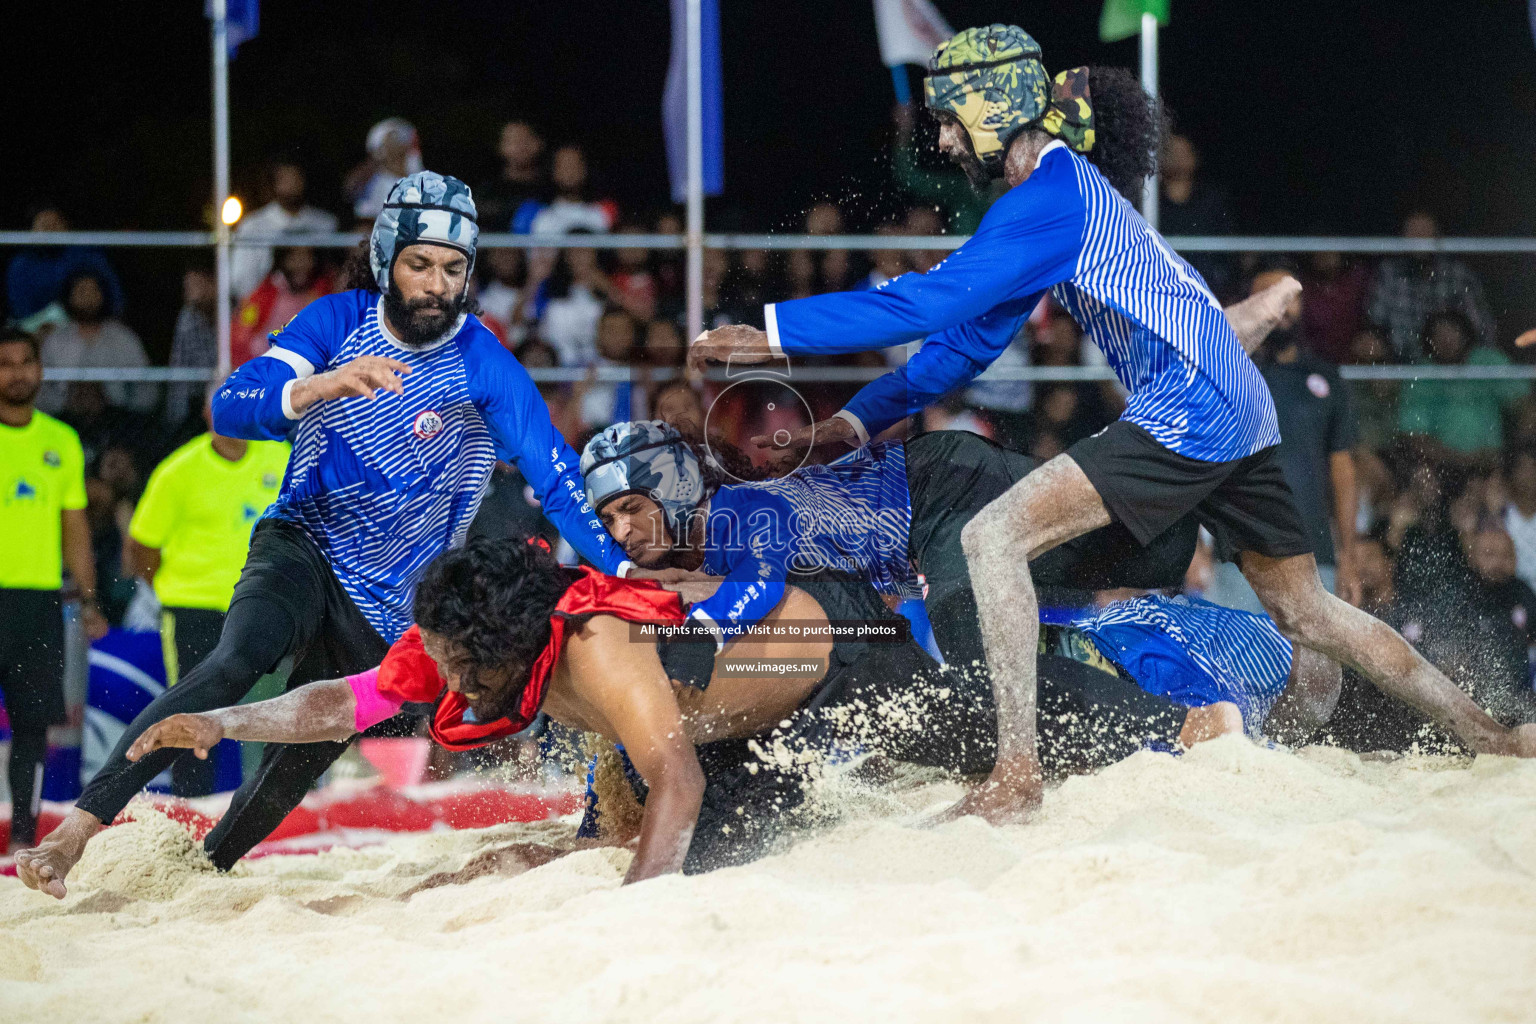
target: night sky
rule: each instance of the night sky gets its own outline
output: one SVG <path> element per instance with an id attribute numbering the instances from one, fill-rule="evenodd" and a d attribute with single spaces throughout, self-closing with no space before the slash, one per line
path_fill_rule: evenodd
<path id="1" fill-rule="evenodd" d="M 1390 233 L 1407 207 L 1426 203 L 1453 234 L 1536 234 L 1536 56 L 1524 2 L 1403 2 L 1173 0 L 1173 24 L 1163 35 L 1163 87 L 1178 126 L 1201 146 L 1209 176 L 1227 184 L 1240 230 L 1262 233 Z M 580 141 L 589 149 L 598 188 L 631 209 L 658 207 L 668 194 L 658 112 L 669 50 L 669 12 L 664 0 L 314 3 L 266 0 L 260 37 L 243 47 L 231 70 L 233 162 L 237 192 L 252 197 L 261 160 L 282 153 L 308 167 L 316 201 L 340 208 L 339 179 L 360 157 L 367 126 L 395 113 L 419 126 L 427 166 L 475 181 L 493 172 L 497 128 L 514 115 L 536 122 L 553 142 Z M 9 187 L 0 191 L 0 227 L 22 228 L 22 209 L 45 196 L 63 205 L 80 228 L 194 228 L 202 225 L 211 188 L 209 48 L 200 0 L 169 3 L 53 4 L 8 13 L 1 73 Z M 786 229 L 814 197 L 847 200 L 861 230 L 894 199 L 885 184 L 892 87 L 879 60 L 869 0 L 722 0 L 727 194 L 710 210 L 721 226 Z M 1097 41 L 1098 0 L 1051 4 L 996 0 L 935 0 L 953 26 L 1013 20 L 1037 36 L 1051 72 L 1081 63 L 1137 64 L 1135 41 L 1106 46 Z M 159 334 L 159 307 L 176 276 L 150 270 L 185 263 L 185 253 L 127 267 L 132 304 L 158 312 L 140 330 Z"/>

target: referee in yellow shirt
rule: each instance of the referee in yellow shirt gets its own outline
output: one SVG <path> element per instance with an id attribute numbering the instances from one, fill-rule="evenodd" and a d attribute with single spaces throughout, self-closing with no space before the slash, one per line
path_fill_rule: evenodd
<path id="1" fill-rule="evenodd" d="M 162 606 L 162 637 L 168 686 L 191 670 L 217 646 L 230 600 L 247 556 L 253 525 L 279 492 L 289 455 L 288 443 L 234 439 L 215 434 L 211 431 L 196 437 L 169 455 L 152 473 L 130 523 L 124 556 L 125 570 L 152 583 Z M 214 790 L 215 762 L 180 757 L 172 767 L 174 791 L 183 796 L 204 796 Z"/>
<path id="2" fill-rule="evenodd" d="M 64 640 L 61 592 L 63 567 L 67 566 L 82 600 L 82 621 L 91 640 L 106 634 L 107 624 L 95 602 L 95 571 L 87 518 L 83 455 L 78 435 L 70 427 L 35 409 L 34 403 L 43 379 L 38 339 L 20 329 L 0 329 L 0 689 L 12 730 L 8 775 L 12 804 L 9 852 L 34 845 L 43 778 L 47 727 L 64 719 Z"/>

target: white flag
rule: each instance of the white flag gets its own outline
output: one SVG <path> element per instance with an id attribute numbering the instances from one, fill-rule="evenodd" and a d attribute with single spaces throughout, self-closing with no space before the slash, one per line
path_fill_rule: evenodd
<path id="1" fill-rule="evenodd" d="M 928 0 L 874 0 L 875 17 L 882 62 L 891 68 L 909 63 L 925 65 L 936 46 L 956 34 Z"/>

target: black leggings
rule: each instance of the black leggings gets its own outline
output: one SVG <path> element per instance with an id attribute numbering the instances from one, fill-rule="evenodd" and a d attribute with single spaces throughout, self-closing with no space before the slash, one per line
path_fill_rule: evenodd
<path id="1" fill-rule="evenodd" d="M 174 686 L 215 650 L 221 637 L 224 613 L 216 610 L 166 606 L 162 611 L 161 626 L 163 640 L 170 641 L 166 668 L 168 686 Z M 212 754 L 209 758 L 179 757 L 172 764 L 172 793 L 179 797 L 201 797 L 214 793 L 220 754 Z"/>
<path id="2" fill-rule="evenodd" d="M 179 682 L 153 701 L 127 728 L 102 768 L 86 787 L 76 806 L 109 823 L 144 786 L 179 757 L 193 757 L 191 750 L 159 749 L 135 763 L 126 761 L 125 752 L 147 727 L 173 714 L 204 712 L 237 704 L 263 675 L 276 669 L 285 656 L 295 656 L 287 687 L 362 671 L 379 663 L 388 647 L 343 592 L 317 548 L 296 527 L 263 522 L 253 536 L 252 550 L 214 650 Z M 216 867 L 226 869 L 274 830 L 348 745 L 345 741 L 301 744 L 266 744 L 258 771 L 234 795 L 230 807 L 203 843 Z"/>

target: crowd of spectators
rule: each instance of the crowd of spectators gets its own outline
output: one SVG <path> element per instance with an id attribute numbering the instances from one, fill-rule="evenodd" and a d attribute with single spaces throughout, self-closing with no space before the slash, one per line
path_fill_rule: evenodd
<path id="1" fill-rule="evenodd" d="M 1328 420 L 1304 495 L 1326 540 L 1338 544 L 1352 593 L 1424 645 L 1437 649 L 1464 680 L 1519 679 L 1505 688 L 1530 696 L 1526 651 L 1536 630 L 1536 399 L 1527 380 L 1340 381 L 1338 364 L 1502 365 L 1508 363 L 1481 281 L 1463 261 L 1430 252 L 1368 261 L 1322 251 L 1288 263 L 1242 254 L 1191 253 L 1190 259 L 1225 303 L 1238 299 L 1264 274 L 1293 273 L 1306 287 L 1295 321 L 1255 358 L 1293 368 L 1267 377 L 1275 388 L 1333 392 Z M 541 386 L 558 426 L 575 446 L 611 421 L 656 416 L 741 441 L 764 425 L 761 405 L 709 383 L 698 391 L 679 379 L 686 346 L 684 259 L 679 250 L 574 246 L 561 249 L 482 248 L 475 295 L 482 320 L 527 367 L 579 371 Z M 235 364 L 263 353 L 269 336 L 309 301 L 334 289 L 345 251 L 305 244 L 305 235 L 367 227 L 394 178 L 422 166 L 422 142 L 412 124 L 392 117 L 369 131 L 365 157 L 344 183 L 351 218 L 310 205 L 304 168 L 282 160 L 267 168 L 263 199 L 238 226 L 236 238 L 278 234 L 288 245 L 236 248 L 229 296 L 220 296 L 207 266 L 186 267 L 169 364 L 213 370 L 215 304 L 227 300 L 233 311 L 232 356 Z M 39 404 L 80 430 L 91 474 L 89 511 L 108 612 L 127 587 L 115 558 L 144 478 L 165 453 L 200 430 L 204 386 L 72 382 L 50 383 Z M 537 126 L 514 120 L 495 139 L 496 171 L 473 185 L 483 232 L 592 234 L 680 234 L 680 214 L 669 206 L 629 209 L 604 193 L 580 144 L 551 145 Z M 15 251 L 5 272 L 9 319 L 44 338 L 43 359 L 52 368 L 148 366 L 143 342 L 120 318 L 126 300 L 107 253 L 89 246 L 39 246 Z M 940 249 L 707 250 L 703 270 L 704 326 L 761 322 L 763 302 L 873 286 L 902 273 L 927 271 L 946 254 Z M 1125 396 L 1113 382 L 1034 384 L 983 380 L 937 403 L 909 427 L 972 429 L 1045 459 L 1100 429 L 1120 413 Z M 990 201 L 923 150 L 909 108 L 897 109 L 891 168 L 902 205 L 886 204 L 872 223 L 852 205 L 817 200 L 787 230 L 808 234 L 933 235 L 973 231 Z M 1174 137 L 1164 153 L 1160 215 L 1165 235 L 1226 234 L 1234 229 L 1226 193 L 1201 175 L 1198 150 L 1187 138 Z M 1103 364 L 1074 322 L 1047 299 L 997 364 L 1005 368 Z M 817 419 L 831 414 L 858 384 L 798 385 Z M 487 516 L 526 519 L 514 473 L 497 480 Z M 878 368 L 898 364 L 917 349 L 915 341 L 884 353 L 824 362 Z M 1440 228 L 1431 213 L 1415 209 L 1401 223 L 1404 238 L 1436 238 Z M 33 231 L 64 230 L 65 212 L 45 203 L 30 214 Z M 1348 454 L 1357 498 L 1339 495 L 1336 455 Z M 628 369 L 623 381 L 597 371 Z M 1196 573 L 1194 589 L 1216 585 Z"/>

